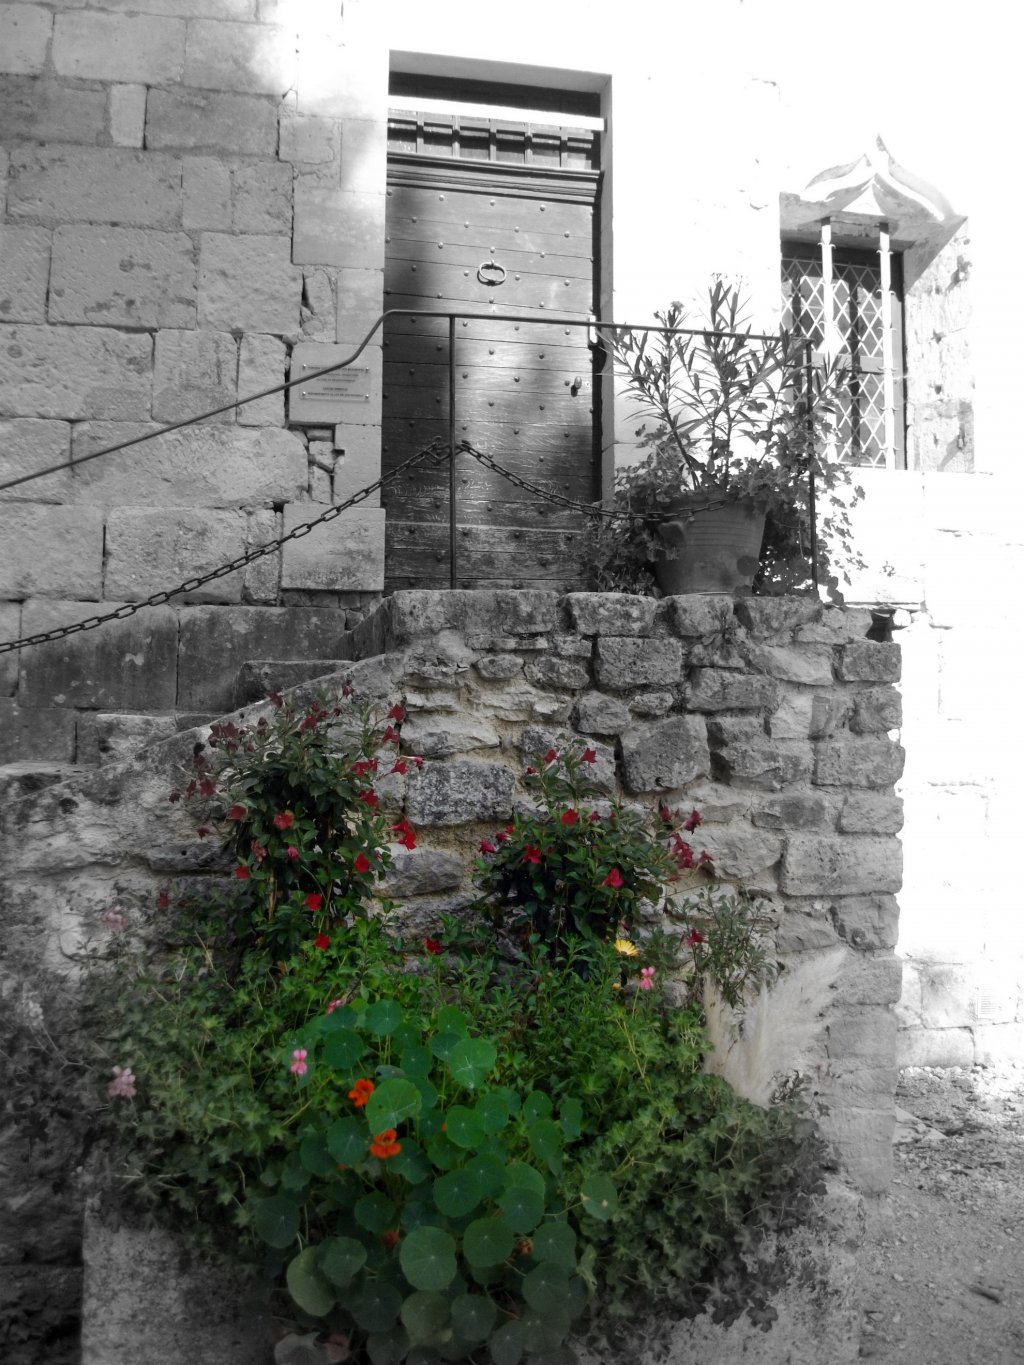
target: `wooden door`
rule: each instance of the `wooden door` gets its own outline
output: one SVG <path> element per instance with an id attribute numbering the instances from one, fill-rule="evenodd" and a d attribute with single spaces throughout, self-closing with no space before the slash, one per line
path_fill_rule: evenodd
<path id="1" fill-rule="evenodd" d="M 545 314 L 586 323 L 593 313 L 595 170 L 566 160 L 582 158 L 563 133 L 520 125 L 488 126 L 450 118 L 443 127 L 451 155 L 438 157 L 439 137 L 425 143 L 420 123 L 418 149 L 393 120 L 387 207 L 385 309 L 449 309 L 470 315 L 455 320 L 453 355 L 449 320 L 399 311 L 387 319 L 384 331 L 383 471 L 387 472 L 435 439 L 449 445 L 450 394 L 454 396 L 454 434 L 525 480 L 585 502 L 598 496 L 594 362 L 586 325 L 544 324 Z M 579 580 L 573 551 L 582 516 L 521 488 L 462 453 L 456 463 L 457 583 L 459 587 L 569 587 Z M 385 490 L 387 529 L 386 590 L 449 584 L 449 473 L 447 463 L 419 467 Z M 555 164 L 536 155 L 538 148 L 556 155 Z"/>

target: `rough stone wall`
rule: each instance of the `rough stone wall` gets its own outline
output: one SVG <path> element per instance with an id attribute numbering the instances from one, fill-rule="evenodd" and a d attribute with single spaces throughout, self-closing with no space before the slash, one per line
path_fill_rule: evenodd
<path id="1" fill-rule="evenodd" d="M 974 360 L 970 350 L 972 246 L 969 229 L 965 224 L 932 260 L 927 260 L 921 248 L 909 250 L 905 256 L 907 413 L 909 443 L 907 468 L 928 471 L 968 472 L 975 469 L 974 395 Z"/>
<path id="2" fill-rule="evenodd" d="M 379 403 L 361 408 L 342 424 L 285 425 L 290 407 L 281 393 L 76 469 L 68 461 L 285 382 L 295 364 L 328 365 L 364 335 L 380 311 L 383 260 L 386 64 L 382 47 L 359 43 L 358 4 L 316 6 L 306 15 L 270 0 L 138 0 L 138 4 L 0 3 L 0 480 L 54 465 L 58 472 L 0 495 L 0 639 L 49 630 L 146 597 L 268 541 L 373 480 L 379 468 Z M 108 631 L 103 646 L 73 638 L 41 662 L 0 664 L 0 758 L 71 758 L 94 743 L 89 727 L 79 738 L 74 711 L 209 712 L 225 709 L 224 697 L 197 696 L 187 677 L 189 655 L 218 612 L 192 606 L 245 606 L 251 620 L 280 606 L 358 608 L 380 591 L 383 557 L 383 511 L 370 501 L 299 541 L 162 609 Z M 332 658 L 327 627 L 298 614 L 294 648 Z M 229 638 L 244 629 L 244 611 L 219 627 Z M 368 362 L 379 374 L 379 346 Z"/>

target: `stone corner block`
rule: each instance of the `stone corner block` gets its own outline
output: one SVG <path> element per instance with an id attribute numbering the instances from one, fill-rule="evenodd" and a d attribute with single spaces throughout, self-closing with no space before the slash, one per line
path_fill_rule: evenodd
<path id="1" fill-rule="evenodd" d="M 666 622 L 673 633 L 684 638 L 699 638 L 723 634 L 733 624 L 734 612 L 732 599 L 721 595 L 713 594 L 695 594 L 664 599 L 658 605 L 658 619 Z"/>
<path id="2" fill-rule="evenodd" d="M 631 730 L 622 736 L 623 781 L 628 791 L 635 794 L 680 788 L 699 777 L 710 775 L 710 758 L 705 724 L 701 717 L 687 716 L 672 716 L 649 725 Z"/>
<path id="3" fill-rule="evenodd" d="M 789 597 L 751 597 L 738 600 L 735 607 L 735 614 L 740 623 L 754 636 L 763 637 L 786 634 L 795 629 L 821 620 L 824 610 L 823 604 L 817 598 Z"/>
<path id="4" fill-rule="evenodd" d="M 581 634 L 637 637 L 651 635 L 658 605 L 655 599 L 625 594 L 586 592 L 568 593 L 565 599 L 571 625 Z"/>
<path id="5" fill-rule="evenodd" d="M 666 637 L 604 636 L 597 639 L 595 662 L 595 677 L 600 685 L 615 690 L 631 690 L 644 686 L 673 684 L 681 682 L 684 659 L 682 646 L 678 640 Z"/>
<path id="6" fill-rule="evenodd" d="M 385 512 L 378 508 L 354 508 L 325 523 L 318 525 L 308 534 L 282 545 L 282 588 L 337 592 L 382 590 L 384 573 Z M 298 525 L 313 520 L 319 510 L 316 504 L 290 503 L 284 510 L 284 530 L 286 534 Z"/>
<path id="7" fill-rule="evenodd" d="M 901 647 L 897 643 L 862 640 L 846 644 L 841 650 L 839 662 L 839 677 L 845 681 L 898 682 L 901 675 Z"/>

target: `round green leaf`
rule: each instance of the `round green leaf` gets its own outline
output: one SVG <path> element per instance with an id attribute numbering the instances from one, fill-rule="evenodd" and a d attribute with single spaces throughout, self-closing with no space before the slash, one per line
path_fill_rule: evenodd
<path id="1" fill-rule="evenodd" d="M 394 1000 L 385 999 L 372 1002 L 367 1006 L 362 1023 L 368 1032 L 378 1036 L 386 1036 L 392 1034 L 403 1022 L 403 1008 Z"/>
<path id="2" fill-rule="evenodd" d="M 356 1221 L 360 1226 L 373 1233 L 381 1233 L 397 1226 L 398 1214 L 395 1204 L 381 1192 L 375 1191 L 360 1198 L 354 1206 L 353 1215 Z"/>
<path id="3" fill-rule="evenodd" d="M 617 1211 L 617 1191 L 611 1180 L 607 1176 L 593 1175 L 584 1180 L 581 1190 L 581 1198 L 585 1211 L 602 1222 L 612 1218 Z"/>
<path id="4" fill-rule="evenodd" d="M 449 1141 L 446 1133 L 439 1133 L 426 1144 L 426 1152 L 433 1165 L 442 1171 L 449 1170 L 459 1165 L 464 1159 L 464 1151 Z"/>
<path id="5" fill-rule="evenodd" d="M 443 1226 L 444 1218 L 438 1211 L 432 1201 L 425 1198 L 411 1200 L 404 1206 L 401 1216 L 401 1227 L 407 1231 L 424 1226 Z"/>
<path id="6" fill-rule="evenodd" d="M 488 1344 L 493 1365 L 517 1365 L 526 1350 L 526 1332 L 519 1321 L 510 1321 L 501 1326 L 490 1339 Z"/>
<path id="7" fill-rule="evenodd" d="M 439 1096 L 439 1092 L 429 1078 L 424 1076 L 414 1075 L 410 1079 L 420 1093 L 422 1104 L 422 1112 L 432 1110 L 437 1103 Z"/>
<path id="8" fill-rule="evenodd" d="M 486 1268 L 499 1265 L 511 1255 L 515 1240 L 513 1229 L 503 1216 L 475 1219 L 465 1230 L 463 1237 L 463 1253 L 468 1263 L 473 1267 Z"/>
<path id="9" fill-rule="evenodd" d="M 371 1138 L 364 1122 L 353 1117 L 344 1117 L 332 1123 L 326 1132 L 326 1142 L 328 1150 L 337 1163 L 347 1166 L 355 1166 L 366 1159 Z"/>
<path id="10" fill-rule="evenodd" d="M 317 1263 L 321 1272 L 331 1283 L 340 1288 L 347 1287 L 365 1264 L 367 1256 L 366 1246 L 354 1239 L 343 1235 L 323 1241 L 318 1249 Z"/>
<path id="11" fill-rule="evenodd" d="M 546 1319 L 559 1316 L 563 1313 L 569 1285 L 568 1277 L 565 1271 L 551 1262 L 541 1262 L 528 1273 L 522 1283 L 523 1295 L 529 1305 L 540 1315 Z"/>
<path id="12" fill-rule="evenodd" d="M 550 1119 L 542 1119 L 531 1124 L 527 1131 L 527 1137 L 531 1152 L 536 1157 L 545 1162 L 552 1171 L 557 1172 L 561 1167 L 561 1161 L 563 1141 L 563 1132 L 557 1123 Z"/>
<path id="13" fill-rule="evenodd" d="M 475 1111 L 486 1133 L 491 1136 L 499 1133 L 507 1126 L 510 1116 L 510 1111 L 506 1094 L 498 1091 L 491 1091 L 484 1094 L 479 1098 L 475 1107 Z"/>
<path id="14" fill-rule="evenodd" d="M 543 1175 L 533 1167 L 524 1162 L 512 1162 L 505 1167 L 505 1182 L 508 1187 L 517 1186 L 523 1187 L 543 1196 L 546 1188 Z"/>
<path id="15" fill-rule="evenodd" d="M 548 1314 L 541 1314 L 529 1306 L 524 1312 L 519 1322 L 525 1331 L 526 1347 L 532 1358 L 538 1354 L 544 1355 L 557 1350 L 562 1344 L 570 1329 L 571 1321 L 570 1315 L 564 1310 Z"/>
<path id="16" fill-rule="evenodd" d="M 335 1297 L 331 1289 L 319 1275 L 316 1268 L 317 1248 L 307 1247 L 287 1266 L 286 1281 L 290 1296 L 302 1310 L 314 1316 L 325 1316 L 334 1305 Z"/>
<path id="17" fill-rule="evenodd" d="M 358 1294 L 346 1302 L 346 1306 L 355 1322 L 367 1332 L 380 1333 L 388 1331 L 396 1325 L 404 1297 L 396 1286 L 385 1281 L 374 1280 L 366 1283 Z"/>
<path id="18" fill-rule="evenodd" d="M 346 1073 L 357 1064 L 367 1051 L 366 1046 L 358 1034 L 349 1030 L 341 1029 L 328 1035 L 324 1043 L 321 1056 L 325 1064 Z"/>
<path id="19" fill-rule="evenodd" d="M 324 1134 L 319 1132 L 305 1135 L 300 1145 L 300 1155 L 302 1163 L 306 1170 L 315 1175 L 324 1176 L 331 1174 L 336 1170 L 337 1163 L 328 1149 Z"/>
<path id="20" fill-rule="evenodd" d="M 410 1050 L 420 1047 L 422 1043 L 421 1030 L 407 1021 L 399 1025 L 391 1034 L 394 1051 L 401 1055 Z"/>
<path id="21" fill-rule="evenodd" d="M 445 1115 L 445 1132 L 450 1142 L 463 1149 L 475 1148 L 483 1141 L 486 1135 L 482 1122 L 475 1111 L 460 1105 L 453 1105 Z"/>
<path id="22" fill-rule="evenodd" d="M 452 1032 L 464 1037 L 468 1031 L 469 1021 L 464 1012 L 455 1006 L 446 1005 L 439 1008 L 436 1015 L 436 1025 L 439 1032 Z"/>
<path id="23" fill-rule="evenodd" d="M 506 1161 L 495 1154 L 481 1154 L 468 1161 L 465 1169 L 476 1177 L 480 1184 L 482 1198 L 493 1197 L 501 1192 L 505 1184 Z"/>
<path id="24" fill-rule="evenodd" d="M 477 1342 L 486 1339 L 493 1327 L 497 1314 L 496 1304 L 486 1294 L 466 1294 L 454 1299 L 450 1308 L 452 1324 L 459 1337 L 471 1342 Z"/>
<path id="25" fill-rule="evenodd" d="M 400 1365 L 406 1358 L 409 1348 L 409 1337 L 404 1327 L 399 1324 L 388 1331 L 371 1334 L 366 1340 L 366 1350 L 372 1365 Z"/>
<path id="26" fill-rule="evenodd" d="M 262 1200 L 255 1205 L 254 1218 L 255 1230 L 260 1239 L 273 1247 L 281 1249 L 289 1247 L 294 1241 L 297 1235 L 300 1221 L 300 1209 L 298 1204 L 287 1196 L 278 1194 Z"/>
<path id="27" fill-rule="evenodd" d="M 443 1059 L 447 1059 L 458 1044 L 464 1038 L 464 1033 L 447 1030 L 439 1032 L 430 1039 L 429 1047 L 434 1056 Z"/>
<path id="28" fill-rule="evenodd" d="M 401 1318 L 413 1343 L 421 1343 L 428 1342 L 447 1325 L 449 1317 L 449 1308 L 448 1301 L 438 1293 L 420 1290 L 405 1299 L 401 1311 Z"/>
<path id="29" fill-rule="evenodd" d="M 416 1086 L 407 1079 L 386 1079 L 371 1094 L 365 1106 L 365 1114 L 371 1135 L 396 1127 L 406 1119 L 416 1117 L 420 1112 L 422 1105 L 422 1097 Z"/>
<path id="30" fill-rule="evenodd" d="M 497 1055 L 494 1045 L 487 1040 L 474 1038 L 463 1038 L 452 1050 L 447 1059 L 449 1069 L 454 1080 L 465 1088 L 474 1089 L 483 1082 L 494 1067 Z"/>
<path id="31" fill-rule="evenodd" d="M 581 1136 L 583 1111 L 581 1102 L 576 1097 L 570 1097 L 562 1101 L 559 1112 L 559 1120 L 566 1140 L 572 1142 Z"/>
<path id="32" fill-rule="evenodd" d="M 412 1140 L 403 1137 L 401 1144 L 402 1151 L 394 1158 L 389 1158 L 388 1165 L 390 1170 L 400 1175 L 411 1185 L 417 1185 L 431 1174 L 431 1165 L 419 1144 Z"/>
<path id="33" fill-rule="evenodd" d="M 401 1267 L 411 1285 L 420 1290 L 436 1291 L 446 1288 L 455 1277 L 457 1270 L 454 1239 L 439 1227 L 419 1227 L 410 1231 L 400 1244 L 399 1255 Z"/>
<path id="34" fill-rule="evenodd" d="M 436 1178 L 433 1185 L 434 1199 L 439 1211 L 446 1216 L 457 1218 L 472 1212 L 480 1202 L 482 1195 L 479 1177 L 470 1170 L 463 1168 L 449 1171 Z"/>
<path id="35" fill-rule="evenodd" d="M 550 1262 L 566 1270 L 574 1270 L 576 1266 L 576 1234 L 567 1222 L 558 1221 L 546 1223 L 536 1229 L 532 1237 L 533 1249 L 532 1253 L 537 1262 Z"/>
<path id="36" fill-rule="evenodd" d="M 400 1060 L 401 1066 L 406 1075 L 411 1079 L 421 1078 L 426 1079 L 429 1075 L 433 1063 L 433 1059 L 428 1049 L 417 1044 L 400 1052 Z"/>
<path id="37" fill-rule="evenodd" d="M 545 1211 L 545 1196 L 523 1186 L 512 1185 L 503 1192 L 497 1202 L 509 1224 L 516 1233 L 529 1233 L 537 1226 Z"/>
<path id="38" fill-rule="evenodd" d="M 280 1185 L 287 1190 L 298 1191 L 304 1189 L 308 1186 L 310 1178 L 310 1171 L 303 1165 L 300 1152 L 294 1149 L 286 1159 L 281 1170 Z"/>
<path id="39" fill-rule="evenodd" d="M 540 1119 L 550 1118 L 552 1111 L 552 1104 L 549 1096 L 542 1092 L 531 1091 L 523 1102 L 522 1115 L 525 1123 L 529 1125 Z"/>

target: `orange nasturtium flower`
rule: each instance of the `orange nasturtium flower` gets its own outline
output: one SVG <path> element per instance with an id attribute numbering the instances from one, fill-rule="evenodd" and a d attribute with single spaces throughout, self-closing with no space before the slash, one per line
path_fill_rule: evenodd
<path id="1" fill-rule="evenodd" d="M 348 1093 L 348 1097 L 353 1103 L 355 1107 L 364 1107 L 375 1088 L 374 1083 L 368 1079 L 360 1078 L 355 1083 L 353 1087 Z"/>
<path id="2" fill-rule="evenodd" d="M 397 1129 L 391 1128 L 376 1135 L 370 1147 L 370 1155 L 382 1160 L 398 1155 L 401 1151 L 401 1145 L 396 1141 Z"/>

